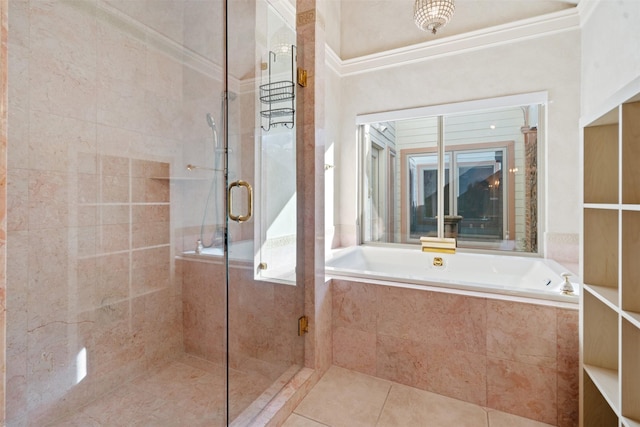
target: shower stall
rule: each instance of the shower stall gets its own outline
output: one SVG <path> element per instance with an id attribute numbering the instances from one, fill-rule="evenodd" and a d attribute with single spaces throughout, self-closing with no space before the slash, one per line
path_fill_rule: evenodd
<path id="1" fill-rule="evenodd" d="M 285 111 L 287 125 L 265 126 L 265 105 L 279 109 L 260 96 L 271 80 L 293 70 L 296 53 L 291 4 L 260 0 L 8 0 L 8 97 L 6 426 L 75 425 L 177 425 L 202 426 L 249 425 L 304 364 L 304 338 L 298 335 L 298 318 L 304 314 L 304 288 L 295 281 L 295 109 Z M 292 107 L 296 89 L 292 80 L 283 96 Z"/>

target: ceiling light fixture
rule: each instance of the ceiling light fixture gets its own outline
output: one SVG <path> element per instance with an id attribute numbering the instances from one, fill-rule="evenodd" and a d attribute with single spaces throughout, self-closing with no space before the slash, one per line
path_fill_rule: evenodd
<path id="1" fill-rule="evenodd" d="M 414 19 L 417 26 L 424 31 L 431 31 L 435 36 L 437 29 L 444 26 L 450 21 L 455 9 L 454 0 L 416 0 L 414 8 Z"/>

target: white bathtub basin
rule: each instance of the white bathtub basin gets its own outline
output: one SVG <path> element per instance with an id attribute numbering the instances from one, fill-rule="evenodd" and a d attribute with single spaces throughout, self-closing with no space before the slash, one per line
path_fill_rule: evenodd
<path id="1" fill-rule="evenodd" d="M 467 253 L 445 254 L 422 252 L 419 248 L 368 246 L 364 245 L 337 250 L 326 263 L 326 274 L 335 277 L 354 277 L 388 281 L 411 286 L 431 286 L 507 295 L 511 295 L 577 303 L 579 288 L 576 277 L 570 277 L 576 295 L 562 295 L 561 290 L 564 279 L 560 275 L 568 270 L 555 261 L 534 257 Z"/>

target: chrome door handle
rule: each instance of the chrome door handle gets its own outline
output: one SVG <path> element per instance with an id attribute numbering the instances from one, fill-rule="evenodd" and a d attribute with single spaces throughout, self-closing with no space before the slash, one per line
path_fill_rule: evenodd
<path id="1" fill-rule="evenodd" d="M 248 221 L 252 217 L 253 209 L 253 191 L 251 185 L 247 182 L 243 180 L 238 180 L 230 184 L 228 188 L 228 218 L 239 223 Z M 236 187 L 244 187 L 247 191 L 247 195 L 248 211 L 246 215 L 237 215 L 232 212 L 233 201 L 232 190 Z"/>

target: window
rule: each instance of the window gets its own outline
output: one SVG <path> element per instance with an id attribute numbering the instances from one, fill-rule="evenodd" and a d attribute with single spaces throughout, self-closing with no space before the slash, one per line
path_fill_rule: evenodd
<path id="1" fill-rule="evenodd" d="M 506 97 L 486 101 L 486 106 L 476 102 L 442 106 L 442 113 L 438 114 L 440 106 L 359 117 L 361 143 L 365 164 L 363 180 L 363 242 L 417 243 L 422 236 L 457 237 L 458 247 L 536 253 L 538 246 L 538 194 L 539 122 L 547 94 L 530 94 L 534 102 L 521 103 L 527 96 Z M 440 202 L 443 220 L 439 222 Z"/>

